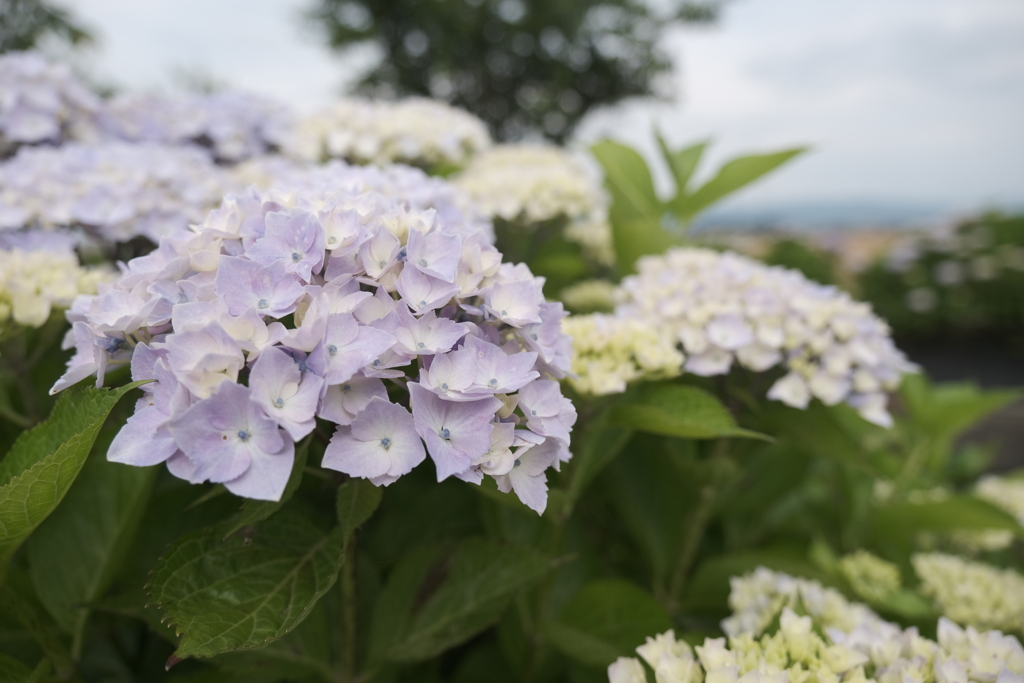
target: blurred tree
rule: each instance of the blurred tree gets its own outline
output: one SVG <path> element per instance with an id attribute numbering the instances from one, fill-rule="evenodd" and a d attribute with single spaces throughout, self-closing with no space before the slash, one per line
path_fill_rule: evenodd
<path id="1" fill-rule="evenodd" d="M 92 37 L 84 27 L 77 23 L 74 17 L 65 9 L 51 5 L 43 0 L 0 0 L 0 53 L 32 49 L 43 38 L 49 36 L 74 45 L 92 42 Z"/>
<path id="2" fill-rule="evenodd" d="M 563 141 L 591 108 L 632 96 L 659 95 L 657 77 L 668 73 L 672 64 L 658 47 L 658 40 L 667 27 L 678 22 L 712 22 L 718 14 L 718 0 L 670 0 L 657 12 L 644 0 L 388 0 L 315 0 L 307 16 L 337 51 L 368 42 L 381 46 L 385 58 L 359 83 L 359 92 L 381 95 L 420 95 L 438 98 L 471 111 L 487 122 L 498 139 L 516 139 L 529 132 L 539 132 L 556 141 Z"/>

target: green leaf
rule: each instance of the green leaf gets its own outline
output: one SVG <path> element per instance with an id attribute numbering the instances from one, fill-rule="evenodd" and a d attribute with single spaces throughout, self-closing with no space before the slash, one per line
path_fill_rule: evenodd
<path id="1" fill-rule="evenodd" d="M 30 680 L 33 670 L 19 660 L 0 653 L 0 683 L 25 683 Z"/>
<path id="2" fill-rule="evenodd" d="M 795 148 L 774 153 L 741 157 L 729 161 L 722 166 L 714 177 L 691 194 L 677 196 L 670 204 L 670 208 L 684 223 L 690 223 L 697 215 L 725 197 L 753 182 L 791 159 L 804 152 L 807 148 Z"/>
<path id="3" fill-rule="evenodd" d="M 612 197 L 611 218 L 613 222 L 626 222 L 640 218 L 659 220 L 662 212 L 661 203 L 657 196 L 649 169 L 642 156 L 630 147 L 608 140 L 602 140 L 591 147 L 591 151 L 603 168 L 606 185 Z"/>
<path id="4" fill-rule="evenodd" d="M 951 440 L 991 413 L 1020 398 L 1022 391 L 1014 389 L 1002 389 L 984 390 L 969 382 L 958 383 L 932 384 L 924 375 L 907 375 L 901 384 L 900 395 L 906 403 L 914 427 L 936 440 Z"/>
<path id="5" fill-rule="evenodd" d="M 713 394 L 696 387 L 677 384 L 658 384 L 653 387 L 649 385 L 612 409 L 609 421 L 610 425 L 666 436 L 700 439 L 734 437 L 772 440 L 766 435 L 740 428 L 727 410 Z"/>
<path id="6" fill-rule="evenodd" d="M 86 606 L 99 600 L 112 580 L 137 530 L 158 470 L 154 467 L 134 467 L 107 462 L 104 453 L 93 453 L 63 502 L 28 541 L 28 553 L 31 579 L 40 600 L 62 629 L 72 634 L 73 642 L 80 645 L 89 611 Z"/>
<path id="7" fill-rule="evenodd" d="M 293 468 L 285 488 L 279 501 L 269 501 L 250 499 L 244 501 L 236 518 L 225 532 L 225 538 L 243 529 L 266 519 L 279 509 L 292 498 L 301 483 L 304 469 L 307 461 L 312 435 L 299 443 L 296 450 Z"/>
<path id="8" fill-rule="evenodd" d="M 636 262 L 643 256 L 663 253 L 679 243 L 678 239 L 664 229 L 659 221 L 645 218 L 627 221 L 613 222 L 613 244 L 616 255 L 616 267 L 621 275 L 627 275 L 636 272 Z"/>
<path id="9" fill-rule="evenodd" d="M 633 656 L 636 647 L 644 643 L 646 637 L 661 633 L 673 627 L 666 610 L 648 593 L 628 581 L 610 579 L 590 582 L 579 591 L 556 621 L 546 623 L 541 627 L 545 637 L 566 654 L 584 665 L 605 667 L 621 656 Z"/>
<path id="10" fill-rule="evenodd" d="M 306 617 L 317 601 L 335 582 L 343 558 L 342 541 L 338 529 L 327 535 L 303 517 L 286 509 L 279 512 L 246 533 L 224 538 L 224 526 L 210 527 L 188 534 L 175 543 L 153 571 L 148 587 L 153 601 L 167 616 L 182 637 L 175 657 L 210 656 L 223 652 L 259 648 L 286 635 Z"/>
<path id="11" fill-rule="evenodd" d="M 0 465 L 0 577 L 1 581 L 9 559 L 34 529 L 56 509 L 80 471 L 109 412 L 124 394 L 142 383 L 136 382 L 111 391 L 91 387 L 74 387 L 61 396 L 48 420 L 21 434 Z"/>
<path id="12" fill-rule="evenodd" d="M 703 141 L 675 152 L 671 151 L 660 134 L 656 136 L 662 154 L 671 171 L 677 186 L 677 196 L 685 196 L 687 192 L 687 187 L 692 176 L 696 169 L 709 142 Z"/>
<path id="13" fill-rule="evenodd" d="M 829 407 L 814 401 L 804 411 L 779 404 L 772 404 L 765 409 L 764 414 L 772 430 L 806 455 L 834 460 L 851 466 L 862 472 L 876 475 L 877 471 L 870 454 L 846 427 L 842 418 L 846 406 Z"/>
<path id="14" fill-rule="evenodd" d="M 346 544 L 354 531 L 369 519 L 379 506 L 382 499 L 383 487 L 376 486 L 366 479 L 353 478 L 348 480 L 338 489 L 336 503 L 338 520 L 340 525 L 342 542 Z"/>
<path id="15" fill-rule="evenodd" d="M 498 620 L 515 593 L 539 579 L 549 569 L 549 562 L 532 549 L 483 539 L 469 539 L 460 544 L 454 553 L 445 553 L 442 547 L 434 546 L 410 554 L 395 568 L 382 591 L 376 607 L 370 641 L 372 658 L 396 661 L 413 661 L 429 659 L 469 639 Z"/>
<path id="16" fill-rule="evenodd" d="M 1013 516 L 989 503 L 969 495 L 953 495 L 944 500 L 918 503 L 898 502 L 881 506 L 876 509 L 873 520 L 874 535 L 883 538 L 906 538 L 923 531 L 948 532 L 963 530 L 1008 530 L 1019 536 L 1024 536 L 1024 530 Z"/>
<path id="17" fill-rule="evenodd" d="M 595 477 L 616 458 L 628 443 L 633 434 L 632 430 L 608 425 L 606 418 L 598 418 L 590 422 L 575 445 L 575 454 L 570 466 L 571 478 L 568 492 L 569 502 L 575 502 Z"/>

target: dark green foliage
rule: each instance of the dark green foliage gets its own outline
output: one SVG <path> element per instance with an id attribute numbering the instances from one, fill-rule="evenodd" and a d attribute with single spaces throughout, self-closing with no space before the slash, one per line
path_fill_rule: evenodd
<path id="1" fill-rule="evenodd" d="M 34 47 L 45 37 L 53 37 L 72 45 L 77 45 L 91 42 L 92 38 L 87 29 L 77 22 L 75 17 L 66 10 L 41 0 L 0 0 L 0 54 L 11 51 L 28 50 Z"/>
<path id="2" fill-rule="evenodd" d="M 482 118 L 500 139 L 515 139 L 536 131 L 554 140 L 564 140 L 590 109 L 631 97 L 657 94 L 655 78 L 668 72 L 672 64 L 657 43 L 666 28 L 680 21 L 711 21 L 717 13 L 717 2 L 676 0 L 657 11 L 641 0 L 607 0 L 598 4 L 581 0 L 315 0 L 308 17 L 333 48 L 341 50 L 369 41 L 383 50 L 384 59 L 359 84 L 363 91 L 387 94 L 431 96 L 464 108 Z"/>

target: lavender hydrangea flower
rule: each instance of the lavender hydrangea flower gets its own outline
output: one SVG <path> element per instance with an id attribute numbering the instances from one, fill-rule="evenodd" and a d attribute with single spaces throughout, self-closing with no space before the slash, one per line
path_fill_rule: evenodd
<path id="1" fill-rule="evenodd" d="M 222 483 L 235 494 L 257 499 L 279 500 L 290 473 L 294 458 L 294 444 L 251 398 L 251 389 L 226 381 L 214 395 L 194 404 L 171 422 L 170 432 L 193 468 L 189 476 L 192 482 L 210 481 Z"/>
<path id="2" fill-rule="evenodd" d="M 289 478 L 297 439 L 314 438 L 316 418 L 336 424 L 323 465 L 383 485 L 391 484 L 431 455 L 439 480 L 453 476 L 478 485 L 487 475 L 539 512 L 546 505 L 546 470 L 569 458 L 569 434 L 576 415 L 552 379 L 567 375 L 569 339 L 560 332 L 561 306 L 543 302 L 540 281 L 524 266 L 505 265 L 485 234 L 471 225 L 355 186 L 307 190 L 252 190 L 229 198 L 200 225 L 162 240 L 156 252 L 124 264 L 121 278 L 101 294 L 76 300 L 68 314 L 76 353 L 55 392 L 95 372 L 100 385 L 107 369 L 130 361 L 136 378 L 153 380 L 111 449 L 111 460 L 138 465 L 166 462 L 170 473 L 193 482 L 216 481 L 241 496 L 277 500 Z M 343 243 L 331 250 L 328 233 Z"/>
<path id="3" fill-rule="evenodd" d="M 426 458 L 424 447 L 414 426 L 413 418 L 405 408 L 378 396 L 371 399 L 352 421 L 351 425 L 338 428 L 326 450 L 323 463 L 325 467 L 338 470 L 352 476 L 367 478 L 379 485 L 388 485 L 409 472 Z"/>
<path id="4" fill-rule="evenodd" d="M 473 461 L 488 451 L 491 443 L 491 422 L 495 413 L 501 406 L 501 402 L 491 397 L 469 402 L 449 402 L 416 384 L 412 384 L 409 388 L 416 430 L 426 443 L 429 452 L 437 467 L 438 481 L 471 469 Z"/>
<path id="5" fill-rule="evenodd" d="M 70 143 L 59 147 L 26 147 L 0 165 L 0 228 L 14 229 L 33 224 L 46 228 L 74 228 L 110 242 L 123 242 L 141 235 L 155 242 L 164 236 L 186 231 L 190 223 L 200 222 L 208 211 L 215 207 L 224 193 L 236 187 L 236 182 L 199 150 L 148 144 L 133 145 L 119 142 L 91 144 Z"/>

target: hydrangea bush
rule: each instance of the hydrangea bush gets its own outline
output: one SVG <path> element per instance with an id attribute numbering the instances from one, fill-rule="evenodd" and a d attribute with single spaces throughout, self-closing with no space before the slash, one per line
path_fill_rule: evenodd
<path id="1" fill-rule="evenodd" d="M 591 148 L 605 176 L 603 189 L 580 152 L 523 145 L 492 148 L 480 122 L 439 102 L 349 102 L 303 128 L 287 130 L 288 108 L 234 94 L 152 98 L 126 94 L 82 113 L 85 129 L 61 105 L 39 110 L 59 121 L 60 136 L 19 150 L 0 170 L 0 445 L 0 680 L 323 681 L 327 683 L 515 682 L 712 683 L 1022 683 L 1020 475 L 985 476 L 990 454 L 960 437 L 979 419 L 1019 394 L 929 383 L 894 345 L 885 321 L 856 297 L 784 269 L 699 247 L 685 230 L 699 212 L 794 156 L 799 150 L 736 158 L 699 185 L 691 181 L 705 146 L 659 147 L 676 186 L 673 198 L 660 198 L 639 153 L 607 140 Z M 603 233 L 600 259 L 589 239 Z"/>
<path id="2" fill-rule="evenodd" d="M 295 443 L 311 434 L 317 416 L 337 426 L 324 457 L 324 466 L 383 485 L 391 484 L 425 459 L 424 441 L 441 480 L 453 476 L 478 484 L 489 474 L 505 492 L 513 489 L 531 507 L 542 512 L 546 503 L 545 470 L 569 459 L 569 434 L 576 415 L 555 381 L 568 371 L 570 339 L 560 332 L 561 305 L 544 302 L 540 282 L 524 267 L 502 263 L 501 255 L 472 224 L 444 221 L 435 210 L 415 210 L 381 194 L 325 190 L 309 192 L 280 190 L 231 196 L 188 236 L 164 238 L 155 252 L 127 263 L 122 278 L 100 295 L 77 299 L 70 315 L 76 352 L 54 392 L 96 373 L 99 387 L 110 368 L 131 362 L 133 380 L 155 380 L 107 452 L 110 460 L 138 465 L 165 463 L 174 475 L 195 483 L 214 481 L 243 497 L 279 501 L 293 467 Z M 407 407 L 389 400 L 385 380 L 407 394 Z M 238 381 L 246 370 L 248 386 Z"/>

